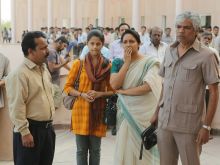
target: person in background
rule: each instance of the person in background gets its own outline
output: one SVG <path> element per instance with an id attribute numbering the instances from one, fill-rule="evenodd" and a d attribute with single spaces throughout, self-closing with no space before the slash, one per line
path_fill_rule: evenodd
<path id="1" fill-rule="evenodd" d="M 88 45 L 85 45 L 83 49 L 79 58 L 82 60 L 85 59 L 85 56 L 88 55 L 89 51 Z M 105 58 L 109 59 L 110 53 L 108 48 L 104 46 L 101 48 L 101 53 Z"/>
<path id="2" fill-rule="evenodd" d="M 200 39 L 201 43 L 203 44 L 212 51 L 213 51 L 216 57 L 218 62 L 219 62 L 220 58 L 219 59 L 219 54 L 217 50 L 215 48 L 211 47 L 212 39 L 213 36 L 211 32 L 206 31 L 202 33 Z"/>
<path id="3" fill-rule="evenodd" d="M 52 83 L 58 85 L 59 87 L 60 83 L 60 70 L 63 66 L 64 67 L 68 70 L 70 70 L 70 68 L 67 64 L 71 61 L 71 58 L 69 56 L 69 50 L 67 53 L 64 60 L 60 55 L 60 52 L 66 48 L 68 44 L 68 43 L 67 39 L 64 37 L 62 36 L 57 39 L 50 45 L 49 46 L 49 56 L 47 58 L 47 62 L 48 68 L 51 74 L 52 79 Z"/>
<path id="4" fill-rule="evenodd" d="M 164 42 L 169 45 L 173 43 L 174 41 L 174 40 L 171 35 L 171 28 L 170 27 L 166 27 L 165 30 L 164 34 L 162 38 L 162 42 Z"/>
<path id="5" fill-rule="evenodd" d="M 142 45 L 145 43 L 149 43 L 150 41 L 149 34 L 148 34 L 146 26 L 141 26 L 141 30 L 140 34 L 141 44 Z"/>
<path id="6" fill-rule="evenodd" d="M 130 26 L 126 23 L 122 23 L 118 26 L 119 30 L 119 39 L 116 40 L 111 43 L 109 47 L 110 51 L 110 60 L 114 60 L 116 58 L 123 58 L 123 55 L 124 51 L 120 41 L 121 41 L 120 38 L 125 31 L 125 30 L 130 29 Z"/>
<path id="7" fill-rule="evenodd" d="M 5 79 L 6 77 L 9 73 L 9 59 L 7 57 L 0 53 L 0 110 L 2 107 L 3 109 L 5 105 L 4 104 L 5 102 L 3 92 L 3 88 L 5 85 Z"/>
<path id="8" fill-rule="evenodd" d="M 152 56 L 156 58 L 161 62 L 163 61 L 165 53 L 165 51 L 168 45 L 165 43 L 161 41 L 162 36 L 163 32 L 161 28 L 157 27 L 153 27 L 152 29 L 151 27 L 150 34 L 150 42 L 148 43 L 146 43 L 142 45 L 141 46 L 139 51 L 144 55 L 148 56 Z"/>

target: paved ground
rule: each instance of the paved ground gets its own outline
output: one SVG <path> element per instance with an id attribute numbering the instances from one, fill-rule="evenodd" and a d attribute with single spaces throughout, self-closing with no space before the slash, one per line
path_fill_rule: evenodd
<path id="1" fill-rule="evenodd" d="M 53 165 L 71 165 L 76 164 L 75 156 L 76 150 L 75 140 L 74 135 L 72 135 L 69 131 L 65 130 L 58 130 L 57 133 L 56 149 L 54 161 Z M 213 137 L 215 138 L 208 143 L 208 144 L 204 145 L 203 150 L 201 157 L 201 165 L 220 165 L 220 136 L 216 137 Z M 102 148 L 101 161 L 101 165 L 113 165 L 113 155 L 114 151 L 115 137 L 108 133 L 107 137 L 102 139 Z M 12 162 L 0 161 L 0 165 L 13 165 L 13 163 Z M 181 165 L 181 163 L 178 164 Z"/>

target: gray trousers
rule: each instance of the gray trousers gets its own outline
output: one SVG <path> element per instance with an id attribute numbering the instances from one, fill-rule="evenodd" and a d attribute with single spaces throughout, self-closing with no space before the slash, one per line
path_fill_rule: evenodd
<path id="1" fill-rule="evenodd" d="M 100 137 L 92 136 L 76 135 L 77 153 L 77 165 L 88 165 L 88 150 L 89 152 L 89 165 L 99 165 L 100 163 L 100 157 L 101 143 L 101 139 Z"/>
<path id="2" fill-rule="evenodd" d="M 159 129 L 158 132 L 157 136 L 158 140 L 158 145 L 160 156 L 160 165 L 178 165 L 178 160 L 179 154 L 182 164 L 183 165 L 200 165 L 200 161 L 199 158 L 201 150 L 201 146 L 199 146 L 196 142 L 197 135 L 193 134 L 181 133 L 176 132 L 162 129 Z"/>

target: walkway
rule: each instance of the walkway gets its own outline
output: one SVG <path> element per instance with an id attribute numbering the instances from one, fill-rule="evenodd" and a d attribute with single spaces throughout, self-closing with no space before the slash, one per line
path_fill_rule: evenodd
<path id="1" fill-rule="evenodd" d="M 75 156 L 76 151 L 75 138 L 73 134 L 66 130 L 58 130 L 57 133 L 56 149 L 54 161 L 53 165 L 71 165 L 76 164 Z M 201 157 L 201 165 L 220 165 L 220 155 L 219 157 L 220 149 L 220 138 L 219 136 L 217 137 L 213 137 L 215 138 L 208 143 L 208 144 L 204 145 L 203 150 Z M 109 131 L 106 138 L 103 138 L 102 143 L 101 164 L 102 165 L 113 165 L 113 160 L 115 141 L 115 137 L 110 134 L 110 132 Z M 10 161 L 11 162 L 6 162 L 0 161 L 0 165 L 12 165 L 14 164 Z"/>

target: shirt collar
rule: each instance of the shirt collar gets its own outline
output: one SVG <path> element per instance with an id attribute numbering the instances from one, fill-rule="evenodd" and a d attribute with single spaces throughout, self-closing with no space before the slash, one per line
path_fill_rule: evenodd
<path id="1" fill-rule="evenodd" d="M 153 43 L 151 42 L 149 42 L 148 45 L 155 47 Z M 164 43 L 162 42 L 160 42 L 159 47 L 164 45 Z"/>
<path id="2" fill-rule="evenodd" d="M 41 66 L 39 66 L 32 61 L 27 58 L 24 58 L 24 64 L 30 69 L 38 68 L 41 69 L 45 69 L 46 65 L 44 62 Z"/>
<path id="3" fill-rule="evenodd" d="M 199 52 L 200 50 L 201 44 L 198 39 L 195 39 L 195 40 L 191 46 L 190 45 L 189 49 L 192 48 L 197 51 Z M 180 44 L 178 43 L 180 42 L 176 41 L 169 47 L 175 48 Z"/>

